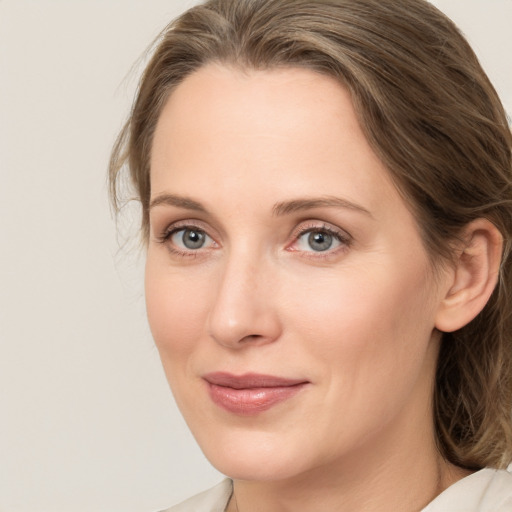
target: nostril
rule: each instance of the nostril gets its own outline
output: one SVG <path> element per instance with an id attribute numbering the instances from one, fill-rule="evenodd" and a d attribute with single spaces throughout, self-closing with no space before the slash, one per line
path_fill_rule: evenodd
<path id="1" fill-rule="evenodd" d="M 244 337 L 241 341 L 242 342 L 246 341 L 248 342 L 255 341 L 265 338 L 261 335 L 257 334 L 252 334 Z"/>

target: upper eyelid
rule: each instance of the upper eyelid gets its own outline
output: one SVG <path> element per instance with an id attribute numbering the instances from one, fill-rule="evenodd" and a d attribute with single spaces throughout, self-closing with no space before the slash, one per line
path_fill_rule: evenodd
<path id="1" fill-rule="evenodd" d="M 166 225 L 166 226 L 162 231 L 162 235 L 168 235 L 181 229 L 194 228 L 205 233 L 212 238 L 214 237 L 210 233 L 210 228 L 203 222 L 199 220 L 195 219 L 184 219 L 182 220 L 174 221 Z"/>
<path id="2" fill-rule="evenodd" d="M 184 226 L 173 226 L 168 229 L 167 231 L 168 235 L 177 233 L 181 231 L 194 231 L 203 233 L 210 238 L 212 238 L 208 233 L 207 231 L 197 226 L 191 225 L 186 225 Z"/>
<path id="3" fill-rule="evenodd" d="M 343 240 L 352 240 L 352 235 L 348 231 L 337 226 L 329 222 L 318 220 L 302 221 L 292 232 L 291 236 L 297 238 L 303 234 L 308 232 L 317 230 L 320 231 L 324 230 L 330 233 L 339 236 Z M 308 226 L 305 226 L 308 222 L 312 223 Z"/>
<path id="4" fill-rule="evenodd" d="M 340 238 L 344 238 L 343 235 L 345 232 L 342 230 L 330 227 L 331 226 L 314 226 L 312 227 L 304 228 L 300 230 L 299 229 L 298 236 L 300 236 L 306 233 L 313 232 L 317 231 L 320 232 L 324 231 L 329 233 L 332 234 L 340 236 Z M 348 235 L 347 233 L 347 237 L 348 239 Z"/>

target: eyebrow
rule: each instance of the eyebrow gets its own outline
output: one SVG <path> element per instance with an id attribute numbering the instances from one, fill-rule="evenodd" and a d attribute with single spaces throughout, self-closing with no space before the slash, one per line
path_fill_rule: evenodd
<path id="1" fill-rule="evenodd" d="M 360 205 L 339 197 L 331 196 L 326 196 L 317 198 L 302 198 L 276 203 L 272 210 L 273 216 L 282 216 L 297 212 L 326 207 L 344 208 L 356 211 L 364 214 L 373 217 L 370 211 Z M 188 197 L 165 193 L 157 196 L 150 202 L 149 209 L 162 205 L 166 205 L 203 213 L 208 213 L 208 210 L 199 202 Z"/>
<path id="2" fill-rule="evenodd" d="M 164 205 L 173 206 L 184 209 L 201 212 L 203 213 L 207 213 L 206 208 L 200 203 L 190 198 L 171 194 L 160 194 L 150 201 L 149 210 L 157 206 Z"/>
<path id="3" fill-rule="evenodd" d="M 373 218 L 372 213 L 362 206 L 342 198 L 331 196 L 324 196 L 326 197 L 314 198 L 303 198 L 277 203 L 273 208 L 273 215 L 280 216 L 302 211 L 318 208 L 328 207 L 343 208 L 353 210 L 367 215 Z"/>

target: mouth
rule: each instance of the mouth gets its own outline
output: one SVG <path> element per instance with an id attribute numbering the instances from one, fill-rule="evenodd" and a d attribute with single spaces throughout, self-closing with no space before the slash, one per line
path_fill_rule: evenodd
<path id="1" fill-rule="evenodd" d="M 280 403 L 290 399 L 306 387 L 309 381 L 302 379 L 289 379 L 275 376 L 255 374 L 250 373 L 238 376 L 222 372 L 217 372 L 204 375 L 203 379 L 207 382 L 210 397 L 214 403 L 223 409 L 231 413 L 244 416 L 256 415 L 269 409 Z"/>

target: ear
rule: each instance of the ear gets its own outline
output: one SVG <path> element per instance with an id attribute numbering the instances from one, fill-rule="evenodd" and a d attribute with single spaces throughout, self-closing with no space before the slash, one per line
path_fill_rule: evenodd
<path id="1" fill-rule="evenodd" d="M 486 219 L 480 218 L 468 224 L 462 234 L 462 243 L 457 252 L 457 257 L 448 278 L 448 289 L 441 302 L 436 315 L 436 328 L 443 332 L 452 332 L 463 327 L 476 317 L 482 310 L 491 296 L 498 280 L 503 244 L 503 238 L 496 226 Z"/>

